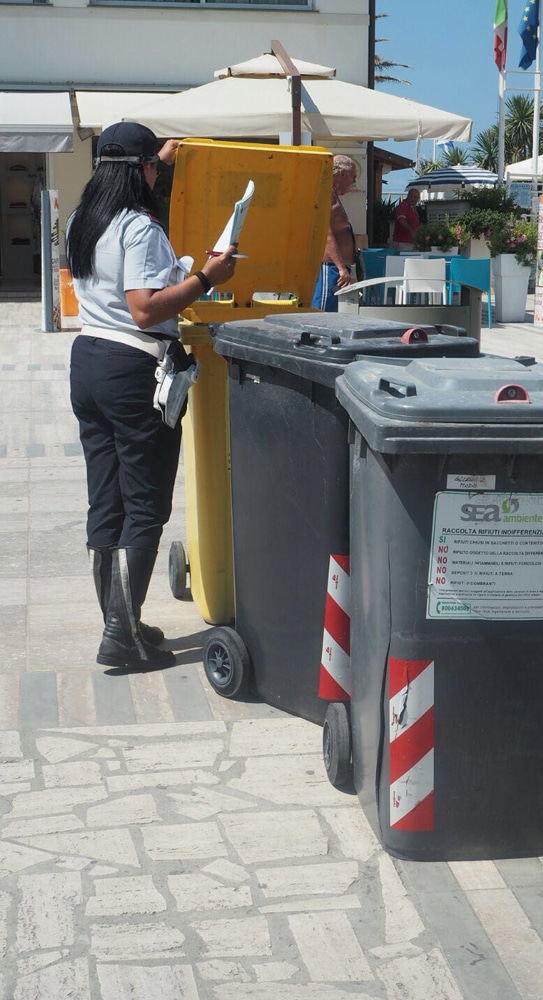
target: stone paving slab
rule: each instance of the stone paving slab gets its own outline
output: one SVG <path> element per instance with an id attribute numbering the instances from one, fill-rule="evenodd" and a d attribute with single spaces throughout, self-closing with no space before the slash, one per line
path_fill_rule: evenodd
<path id="1" fill-rule="evenodd" d="M 185 538 L 183 470 L 180 466 L 172 520 L 166 528 L 145 610 L 146 619 L 163 625 L 177 661 L 172 670 L 132 673 L 105 672 L 94 661 L 101 625 L 84 546 L 85 472 L 67 392 L 69 350 L 74 331 L 46 335 L 39 331 L 39 303 L 0 303 L 0 432 L 0 1000 L 351 1000 L 539 1000 L 543 994 L 543 864 L 540 858 L 447 864 L 399 862 L 384 853 L 355 796 L 332 788 L 324 775 L 319 728 L 257 701 L 234 702 L 218 698 L 205 680 L 201 647 L 207 627 L 190 600 L 174 601 L 169 590 L 167 560 L 170 541 Z M 528 323 L 482 332 L 483 349 L 508 356 L 531 353 L 543 359 L 543 331 Z"/>
<path id="2" fill-rule="evenodd" d="M 0 303 L 0 380 L 2 384 L 0 438 L 0 629 L 3 639 L 0 655 L 0 726 L 71 725 L 115 722 L 132 723 L 247 716 L 270 717 L 282 714 L 261 703 L 233 706 L 214 697 L 204 675 L 201 663 L 203 638 L 208 627 L 190 600 L 174 601 L 168 581 L 168 553 L 172 540 L 186 540 L 183 463 L 179 468 L 172 520 L 165 529 L 145 609 L 146 620 L 162 625 L 176 658 L 175 668 L 164 672 L 134 673 L 105 672 L 94 662 L 102 626 L 85 547 L 86 488 L 85 469 L 78 438 L 78 428 L 69 403 L 68 372 L 71 345 L 76 329 L 48 335 L 39 331 L 40 303 Z"/>
<path id="3" fill-rule="evenodd" d="M 147 620 L 162 624 L 176 657 L 176 669 L 144 675 L 107 676 L 94 662 L 102 625 L 84 547 L 85 495 L 85 469 L 79 446 L 76 421 L 70 409 L 68 386 L 69 352 L 76 328 L 50 335 L 40 332 L 40 302 L 0 302 L 0 377 L 2 381 L 0 459 L 0 627 L 3 638 L 0 667 L 0 726 L 35 725 L 38 721 L 62 725 L 111 721 L 115 717 L 124 722 L 154 722 L 213 717 L 228 719 L 245 712 L 247 716 L 276 718 L 280 713 L 260 703 L 233 706 L 214 697 L 201 669 L 202 642 L 207 626 L 189 600 L 173 601 L 167 576 L 170 541 L 185 538 L 183 465 L 179 471 L 172 520 L 165 530 L 145 610 Z M 505 354 L 534 353 L 537 357 L 543 334 L 530 323 L 482 331 L 483 347 Z"/>
<path id="4" fill-rule="evenodd" d="M 248 736 L 260 721 L 91 726 L 3 732 L 0 736 L 0 950 L 4 1000 L 153 1000 L 233 1000 L 239 996 L 291 1000 L 365 998 L 369 1000 L 514 1000 L 540 996 L 543 942 L 507 877 L 507 861 L 421 865 L 393 860 L 383 852 L 355 797 L 330 787 L 321 762 L 319 727 L 291 718 L 263 721 L 270 742 L 267 754 L 261 746 L 255 758 L 247 757 Z M 301 776 L 292 781 L 293 794 L 277 801 L 277 762 L 291 760 L 313 778 L 310 799 L 295 797 L 305 787 Z M 533 889 L 542 894 L 543 866 L 538 858 L 527 863 Z M 244 787 L 244 775 L 257 759 L 260 787 Z M 524 863 L 515 861 L 517 879 Z"/>

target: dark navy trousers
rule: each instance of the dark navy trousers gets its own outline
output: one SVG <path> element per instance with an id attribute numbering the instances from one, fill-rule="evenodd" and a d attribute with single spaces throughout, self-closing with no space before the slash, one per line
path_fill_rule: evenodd
<path id="1" fill-rule="evenodd" d="M 181 442 L 181 425 L 173 430 L 163 423 L 161 416 L 153 407 L 156 359 L 143 351 L 108 340 L 79 335 L 72 346 L 70 381 L 72 408 L 79 422 L 80 436 L 86 462 L 89 506 L 87 522 L 87 539 L 89 547 L 135 547 L 156 550 L 165 524 L 170 517 Z"/>

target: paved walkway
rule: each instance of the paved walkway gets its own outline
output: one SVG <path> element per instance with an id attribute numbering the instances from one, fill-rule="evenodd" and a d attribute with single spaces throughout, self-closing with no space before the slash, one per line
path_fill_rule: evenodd
<path id="1" fill-rule="evenodd" d="M 175 669 L 144 674 L 107 674 L 93 662 L 101 624 L 84 548 L 85 490 L 83 461 L 68 400 L 67 371 L 71 333 L 41 334 L 39 304 L 3 302 L 0 309 L 0 997 L 5 1000 L 317 1000 L 539 1000 L 543 993 L 543 865 L 539 858 L 497 862 L 416 864 L 392 860 L 378 845 L 355 796 L 335 791 L 326 780 L 321 757 L 319 728 L 255 701 L 247 704 L 219 699 L 206 683 L 201 664 L 202 635 L 207 627 L 189 601 L 173 601 L 166 576 L 170 540 L 184 537 L 182 473 L 146 609 L 146 618 L 163 626 L 178 657 Z M 533 353 L 543 360 L 543 332 L 527 323 L 483 333 L 484 349 L 503 354 Z"/>

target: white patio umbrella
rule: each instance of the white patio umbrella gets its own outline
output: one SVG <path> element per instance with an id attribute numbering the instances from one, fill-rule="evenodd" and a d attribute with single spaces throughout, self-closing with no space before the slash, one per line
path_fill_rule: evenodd
<path id="1" fill-rule="evenodd" d="M 264 53 L 258 57 L 214 71 L 214 78 L 222 78 L 230 76 L 259 78 L 272 77 L 280 77 L 285 78 L 285 71 L 275 54 L 271 53 Z M 303 78 L 322 78 L 327 79 L 336 77 L 336 69 L 294 58 L 290 60 Z"/>
<path id="2" fill-rule="evenodd" d="M 533 173 L 533 157 L 505 166 L 505 179 L 509 181 L 518 180 L 523 180 L 528 181 L 532 179 Z M 543 174 L 543 155 L 538 156 L 538 177 L 541 178 Z"/>
<path id="3" fill-rule="evenodd" d="M 281 132 L 288 132 L 292 127 L 292 106 L 289 81 L 275 56 L 266 56 L 216 72 L 219 78 L 214 82 L 172 95 L 145 105 L 137 116 L 124 119 L 140 121 L 161 136 L 251 139 L 276 139 Z M 293 58 L 292 62 L 301 72 L 301 129 L 311 132 L 314 143 L 332 139 L 385 141 L 392 138 L 399 141 L 427 138 L 452 139 L 470 141 L 472 120 L 445 111 L 332 78 L 330 68 L 309 64 Z"/>

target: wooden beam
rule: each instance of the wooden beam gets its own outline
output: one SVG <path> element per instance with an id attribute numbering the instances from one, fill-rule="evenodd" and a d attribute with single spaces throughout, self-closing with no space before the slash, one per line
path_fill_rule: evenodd
<path id="1" fill-rule="evenodd" d="M 278 60 L 282 68 L 287 76 L 291 77 L 292 121 L 292 145 L 298 146 L 301 145 L 301 74 L 290 58 L 283 46 L 278 40 L 272 40 L 271 45 L 272 52 Z"/>

